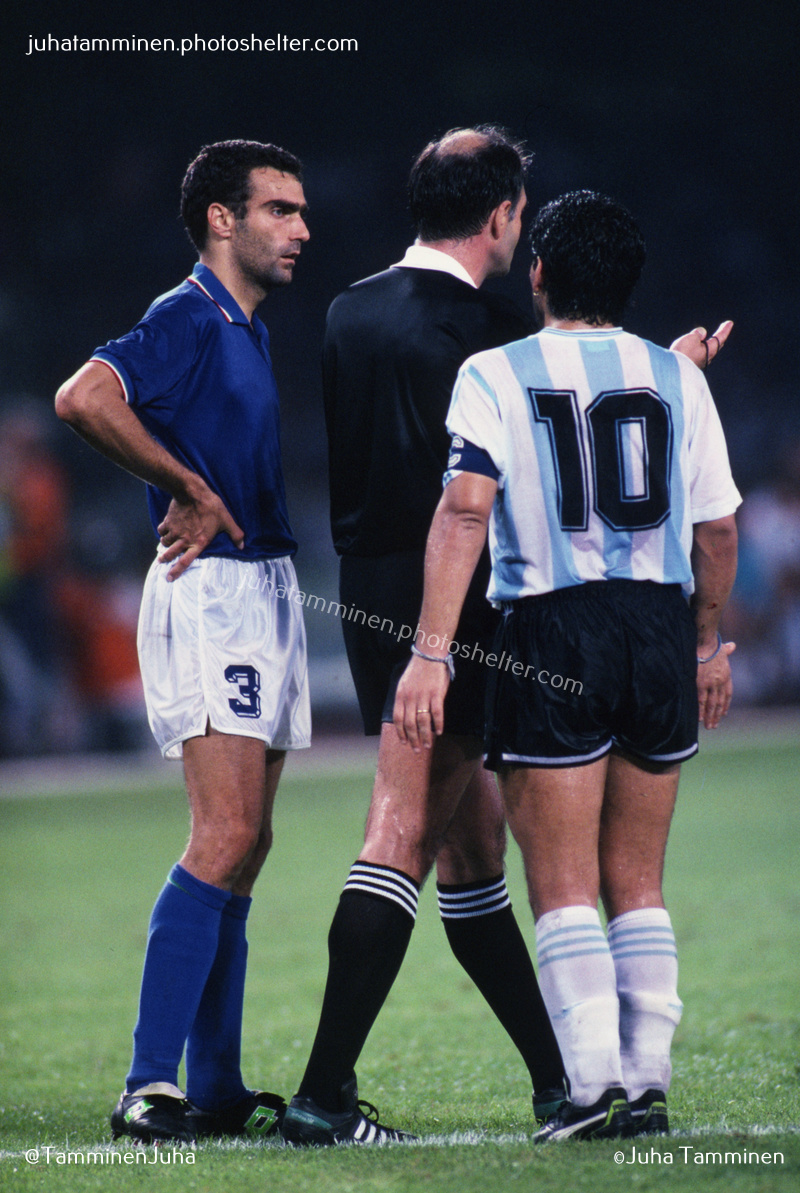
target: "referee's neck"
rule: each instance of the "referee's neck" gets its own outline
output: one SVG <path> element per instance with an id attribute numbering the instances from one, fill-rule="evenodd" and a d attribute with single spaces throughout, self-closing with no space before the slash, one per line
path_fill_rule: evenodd
<path id="1" fill-rule="evenodd" d="M 459 263 L 466 271 L 472 279 L 476 287 L 480 287 L 487 278 L 489 271 L 489 262 L 484 248 L 478 242 L 480 237 L 472 237 L 464 240 L 444 240 L 432 242 L 426 242 L 418 239 L 415 243 L 421 247 L 443 253 Z"/>

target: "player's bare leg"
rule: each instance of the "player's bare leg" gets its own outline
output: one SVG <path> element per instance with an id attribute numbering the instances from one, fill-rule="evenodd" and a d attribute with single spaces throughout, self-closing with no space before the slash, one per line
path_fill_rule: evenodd
<path id="1" fill-rule="evenodd" d="M 670 917 L 664 907 L 662 884 L 666 844 L 679 781 L 679 766 L 653 766 L 614 752 L 610 758 L 600 835 L 601 890 L 608 917 L 608 939 L 615 968 L 619 1002 L 622 1072 L 637 1129 L 653 1133 L 668 1130 L 666 1099 L 671 1077 L 670 1053 L 672 1038 L 683 1009 L 677 991 L 677 955 Z"/>
<path id="2" fill-rule="evenodd" d="M 266 751 L 262 740 L 222 733 L 209 727 L 205 736 L 190 739 L 184 743 L 184 770 L 192 821 L 190 840 L 180 863 L 188 872 L 210 885 L 248 896 L 272 843 L 271 818 L 275 795 L 285 756 L 284 752 Z"/>
<path id="3" fill-rule="evenodd" d="M 358 860 L 392 867 L 410 876 L 419 887 L 427 876 L 442 846 L 463 794 L 478 765 L 482 749 L 479 739 L 444 735 L 438 739 L 434 749 L 414 756 L 399 741 L 393 725 L 384 723 L 381 734 L 377 770 L 365 832 L 365 843 Z"/>
<path id="4" fill-rule="evenodd" d="M 452 885 L 469 883 L 491 878 L 502 872 L 506 848 L 506 824 L 502 800 L 493 775 L 476 760 L 470 776 L 442 838 L 442 842 L 436 858 L 437 879 L 440 884 Z M 431 800 L 436 798 L 436 792 L 431 787 Z"/>
<path id="5" fill-rule="evenodd" d="M 580 905 L 596 907 L 599 894 L 598 844 L 608 759 L 603 758 L 584 766 L 556 768 L 528 767 L 505 768 L 498 776 L 510 829 L 522 852 L 532 910 L 536 919 L 557 908 Z"/>
<path id="6" fill-rule="evenodd" d="M 609 759 L 600 830 L 599 849 L 601 892 L 608 919 L 642 908 L 664 908 L 662 885 L 667 840 L 678 789 L 680 766 L 651 766 L 614 751 Z"/>
<path id="7" fill-rule="evenodd" d="M 270 850 L 273 841 L 272 818 L 275 799 L 287 752 L 267 749 L 265 761 L 264 797 L 261 826 L 255 848 L 250 854 L 232 888 L 233 893 L 240 896 L 250 895 L 255 882 Z"/>

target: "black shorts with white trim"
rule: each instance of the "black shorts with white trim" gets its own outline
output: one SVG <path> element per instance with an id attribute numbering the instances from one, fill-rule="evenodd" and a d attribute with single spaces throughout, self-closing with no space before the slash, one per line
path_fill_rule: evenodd
<path id="1" fill-rule="evenodd" d="M 649 762 L 664 765 L 683 761 L 697 752 L 696 627 L 680 586 L 617 579 L 579 585 L 508 604 L 492 648 L 500 663 L 490 674 L 487 696 L 487 768 L 495 770 L 518 765 L 557 767 L 581 765 L 598 759 L 615 747 Z"/>
<path id="2" fill-rule="evenodd" d="M 346 555 L 340 559 L 340 587 L 341 617 L 346 649 L 366 735 L 380 734 L 382 723 L 391 722 L 396 688 L 411 657 L 412 640 L 421 651 L 439 656 L 446 652 L 441 643 L 425 643 L 416 633 L 422 601 L 424 578 L 424 549 L 365 557 Z M 500 616 L 486 598 L 490 569 L 488 552 L 483 553 L 469 589 L 452 648 L 456 671 L 445 701 L 445 733 L 483 738 L 486 683 L 489 671 L 485 663 Z"/>

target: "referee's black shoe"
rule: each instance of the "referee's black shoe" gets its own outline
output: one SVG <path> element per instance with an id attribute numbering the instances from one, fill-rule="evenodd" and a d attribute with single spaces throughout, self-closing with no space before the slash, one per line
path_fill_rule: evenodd
<path id="1" fill-rule="evenodd" d="M 284 1142 L 293 1146 L 326 1146 L 347 1144 L 378 1145 L 395 1142 L 411 1142 L 416 1140 L 415 1136 L 379 1123 L 377 1109 L 368 1102 L 358 1099 L 356 1079 L 352 1078 L 342 1088 L 342 1097 L 346 1110 L 335 1113 L 323 1110 L 309 1097 L 294 1095 L 286 1111 L 280 1130 Z"/>
<path id="2" fill-rule="evenodd" d="M 276 1136 L 286 1110 L 286 1102 L 281 1096 L 265 1091 L 248 1091 L 244 1097 L 232 1104 L 217 1110 L 207 1111 L 189 1103 L 187 1122 L 197 1137 L 244 1137 L 256 1140 Z"/>
<path id="3" fill-rule="evenodd" d="M 625 1090 L 620 1087 L 610 1087 L 592 1106 L 584 1107 L 567 1102 L 555 1113 L 533 1137 L 534 1143 L 575 1139 L 585 1140 L 627 1138 L 633 1133 L 633 1121 Z"/>
<path id="4" fill-rule="evenodd" d="M 534 1118 L 538 1126 L 542 1126 L 552 1117 L 559 1112 L 568 1101 L 568 1096 L 563 1085 L 559 1088 L 557 1087 L 544 1090 L 538 1093 L 534 1092 L 532 1098 Z"/>
<path id="5" fill-rule="evenodd" d="M 136 1141 L 148 1144 L 162 1141 L 191 1142 L 195 1137 L 188 1118 L 189 1104 L 180 1090 L 171 1084 L 155 1083 L 130 1093 L 123 1092 L 111 1116 L 112 1140 L 127 1136 Z"/>

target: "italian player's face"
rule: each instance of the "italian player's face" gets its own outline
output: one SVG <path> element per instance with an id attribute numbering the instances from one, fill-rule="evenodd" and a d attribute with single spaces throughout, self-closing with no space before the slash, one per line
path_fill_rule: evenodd
<path id="1" fill-rule="evenodd" d="M 231 238 L 234 261 L 245 278 L 266 291 L 274 287 L 287 284 L 291 281 L 294 267 L 303 243 L 310 238 L 305 222 L 307 207 L 301 182 L 295 177 L 272 168 L 259 168 L 252 171 L 250 177 L 251 192 L 244 218 L 234 221 Z"/>

